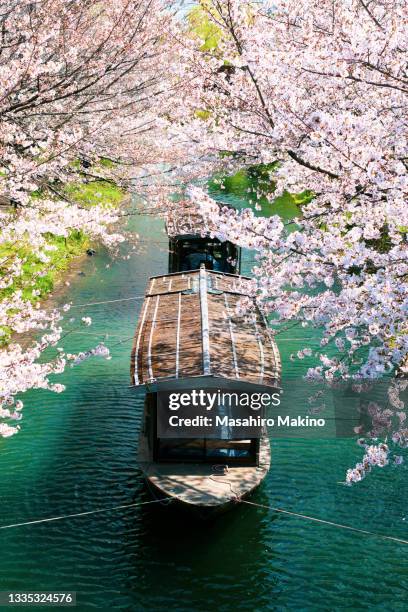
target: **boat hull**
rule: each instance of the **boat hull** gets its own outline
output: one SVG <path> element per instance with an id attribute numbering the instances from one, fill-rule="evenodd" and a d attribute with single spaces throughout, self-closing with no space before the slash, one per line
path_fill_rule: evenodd
<path id="1" fill-rule="evenodd" d="M 172 495 L 163 493 L 163 491 L 155 486 L 149 478 L 145 477 L 145 484 L 151 496 L 155 499 L 162 502 L 162 507 L 172 507 L 174 510 L 185 513 L 198 519 L 207 521 L 214 519 L 223 514 L 238 507 L 241 503 L 241 500 L 248 498 L 253 494 L 257 487 L 256 487 L 238 499 L 236 499 L 210 506 L 187 503 Z"/>
<path id="2" fill-rule="evenodd" d="M 271 457 L 269 440 L 265 437 L 261 440 L 259 462 L 258 466 L 231 466 L 204 464 L 173 464 L 141 463 L 141 468 L 148 488 L 153 497 L 163 502 L 164 505 L 170 504 L 178 509 L 185 510 L 203 519 L 211 518 L 237 507 L 242 499 L 249 497 L 263 481 L 269 470 Z"/>

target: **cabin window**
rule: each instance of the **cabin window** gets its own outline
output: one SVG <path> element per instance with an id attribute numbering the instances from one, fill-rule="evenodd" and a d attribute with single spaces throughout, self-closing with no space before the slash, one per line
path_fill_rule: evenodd
<path id="1" fill-rule="evenodd" d="M 162 438 L 157 440 L 157 460 L 165 462 L 178 461 L 191 461 L 229 463 L 255 465 L 257 461 L 257 455 L 258 441 L 254 439 L 219 440 L 207 439 L 168 439 Z"/>
<path id="2" fill-rule="evenodd" d="M 232 458 L 237 460 L 241 459 L 245 460 L 250 459 L 253 453 L 252 440 L 206 440 L 206 457 L 213 457 L 219 459 L 226 458 L 230 459 Z"/>
<path id="3" fill-rule="evenodd" d="M 170 255 L 169 262 L 170 272 L 180 272 L 199 269 L 203 262 L 207 269 L 220 272 L 233 273 L 239 272 L 239 255 L 238 248 L 230 242 L 221 242 L 216 239 L 210 239 L 196 237 L 192 238 L 179 239 L 170 239 Z"/>
<path id="4" fill-rule="evenodd" d="M 193 460 L 197 459 L 202 461 L 205 456 L 205 441 L 202 439 L 182 439 L 162 438 L 158 440 L 158 461 L 185 460 Z"/>
<path id="5" fill-rule="evenodd" d="M 204 262 L 206 268 L 210 270 L 220 271 L 216 261 L 211 254 L 201 252 L 200 250 L 195 253 L 191 253 L 187 255 L 183 258 L 182 271 L 186 271 L 199 269 Z"/>

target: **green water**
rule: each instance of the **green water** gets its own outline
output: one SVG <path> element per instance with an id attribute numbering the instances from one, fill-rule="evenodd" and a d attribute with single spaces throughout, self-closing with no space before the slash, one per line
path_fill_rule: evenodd
<path id="1" fill-rule="evenodd" d="M 166 508 L 141 507 L 9 529 L 0 531 L 0 590 L 77 590 L 78 609 L 167 610 L 189 611 L 194 610 L 407 610 L 408 575 L 407 546 L 276 513 L 265 508 L 240 506 L 210 524 L 199 524 Z M 136 464 L 137 441 L 143 400 L 129 386 L 129 358 L 132 336 L 140 309 L 140 300 L 119 302 L 72 310 L 69 316 L 92 316 L 93 326 L 67 336 L 62 345 L 70 352 L 89 349 L 103 339 L 112 349 L 112 361 L 91 359 L 57 377 L 68 389 L 61 395 L 36 390 L 25 396 L 26 407 L 21 432 L 11 439 L 0 441 L 0 521 L 2 525 L 150 500 Z M 352 440 L 272 440 L 273 468 L 252 501 L 407 539 L 407 467 L 378 470 L 358 486 L 349 488 L 339 484 L 346 471 L 362 454 Z M 167 250 L 161 222 L 147 217 L 136 217 L 131 223 L 143 238 L 146 250 L 127 259 L 110 260 L 104 251 L 86 261 L 81 275 L 71 285 L 69 298 L 75 304 L 119 299 L 142 294 L 149 276 L 167 271 Z M 296 373 L 305 364 L 288 360 L 291 352 L 317 341 L 317 334 L 297 327 L 281 335 L 279 341 L 284 371 Z M 251 270 L 251 254 L 245 253 L 243 272 Z M 234 204 L 237 194 L 228 196 Z"/>

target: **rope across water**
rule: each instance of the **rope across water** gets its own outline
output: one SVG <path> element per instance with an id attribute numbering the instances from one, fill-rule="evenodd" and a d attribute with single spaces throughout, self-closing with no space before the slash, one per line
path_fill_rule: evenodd
<path id="1" fill-rule="evenodd" d="M 283 509 L 256 503 L 241 499 L 240 502 L 257 507 L 271 510 L 275 512 L 304 519 L 315 522 L 328 525 L 334 527 L 343 529 L 369 536 L 393 541 L 402 544 L 408 545 L 408 541 L 397 537 L 380 534 L 366 530 L 322 519 Z"/>
<path id="2" fill-rule="evenodd" d="M 377 533 L 351 526 L 299 513 L 246 500 L 233 496 L 229 500 L 245 504 L 255 507 L 271 510 L 275 512 L 334 527 L 346 530 L 364 535 L 383 539 L 401 544 L 408 545 L 408 540 L 392 536 Z M 15 528 L 25 526 L 57 521 L 67 519 L 126 509 L 159 503 L 163 505 L 168 505 L 178 497 L 166 499 L 157 499 L 143 502 L 121 505 L 107 508 L 88 511 L 40 519 L 23 522 L 0 526 L 0 530 Z"/>
<path id="3" fill-rule="evenodd" d="M 0 530 L 8 529 L 18 527 L 43 523 L 78 517 L 79 517 L 123 509 L 131 508 L 157 503 L 163 503 L 163 500 L 153 500 L 149 501 L 124 505 L 120 505 L 103 509 L 99 509 L 77 513 L 70 514 L 47 518 L 40 519 L 0 526 Z"/>

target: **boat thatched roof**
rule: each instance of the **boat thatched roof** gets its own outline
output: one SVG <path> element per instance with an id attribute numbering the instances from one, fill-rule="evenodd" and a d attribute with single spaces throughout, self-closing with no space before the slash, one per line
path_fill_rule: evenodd
<path id="1" fill-rule="evenodd" d="M 152 382 L 204 376 L 222 378 L 239 383 L 247 383 L 269 387 L 278 387 L 280 376 L 280 359 L 277 347 L 271 335 L 266 321 L 250 294 L 250 278 L 210 271 L 203 268 L 199 270 L 154 277 L 149 281 L 136 332 L 132 351 L 131 366 L 132 385 L 141 385 Z M 242 298 L 249 300 L 251 307 L 251 314 L 238 314 L 237 306 Z"/>

